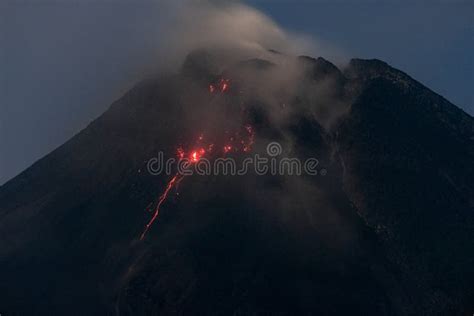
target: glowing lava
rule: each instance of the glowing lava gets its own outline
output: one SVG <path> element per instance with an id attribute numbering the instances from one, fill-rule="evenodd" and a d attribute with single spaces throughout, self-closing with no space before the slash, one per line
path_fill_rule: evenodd
<path id="1" fill-rule="evenodd" d="M 141 235 L 140 240 L 143 240 L 146 234 L 151 226 L 157 218 L 159 214 L 162 204 L 165 202 L 169 195 L 170 191 L 178 186 L 185 176 L 177 172 L 171 179 L 168 183 L 166 187 L 164 192 L 160 195 L 152 217 L 145 227 L 144 231 Z M 197 163 L 203 156 L 206 152 L 204 148 L 199 148 L 194 150 L 189 153 L 189 163 Z M 177 155 L 180 160 L 184 159 L 186 153 L 180 146 L 177 150 Z M 199 139 L 202 140 L 202 136 L 200 136 Z"/>
<path id="2" fill-rule="evenodd" d="M 254 143 L 254 132 L 252 126 L 248 125 L 240 126 L 240 129 L 231 133 L 226 130 L 226 134 L 232 134 L 223 142 L 219 142 L 217 148 L 223 148 L 223 152 L 216 152 L 213 154 L 222 154 L 243 152 L 247 153 L 251 150 Z M 182 146 L 177 148 L 177 156 L 180 161 L 187 159 L 190 165 L 198 163 L 204 156 L 212 154 L 215 143 L 213 142 L 204 141 L 204 135 L 200 133 L 195 144 L 190 151 L 185 151 Z M 157 218 L 163 204 L 167 199 L 171 190 L 174 188 L 176 189 L 185 176 L 180 173 L 176 173 L 168 182 L 164 191 L 159 197 L 152 217 L 146 225 L 144 230 L 139 240 L 143 240 L 151 226 Z M 219 92 L 223 93 L 229 90 L 230 86 L 230 80 L 222 78 L 215 84 L 209 84 L 209 93 Z"/>
<path id="3" fill-rule="evenodd" d="M 192 151 L 189 158 L 190 162 L 195 163 L 197 163 L 202 157 L 205 153 L 205 152 L 204 148 L 199 148 L 199 149 Z"/>
<path id="4" fill-rule="evenodd" d="M 230 86 L 230 79 L 226 79 L 222 78 L 215 84 L 210 84 L 209 87 L 209 91 L 211 94 L 217 91 L 224 93 L 225 92 L 229 90 Z"/>
<path id="5" fill-rule="evenodd" d="M 161 196 L 160 196 L 156 207 L 154 213 L 152 217 L 145 227 L 145 229 L 142 234 L 140 238 L 140 240 L 144 240 L 143 239 L 151 226 L 158 216 L 159 214 L 160 209 L 162 205 L 167 198 L 171 189 L 181 181 L 184 176 L 179 174 L 176 174 L 168 183 L 165 190 Z"/>

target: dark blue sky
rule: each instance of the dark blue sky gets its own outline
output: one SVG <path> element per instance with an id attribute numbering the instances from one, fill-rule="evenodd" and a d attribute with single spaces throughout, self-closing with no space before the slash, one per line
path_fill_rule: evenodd
<path id="1" fill-rule="evenodd" d="M 140 68 L 155 56 L 152 52 L 157 48 L 157 42 L 165 45 L 169 39 L 159 36 L 160 19 L 164 16 L 151 1 L 131 1 L 119 2 L 96 0 L 39 0 L 7 1 L 0 2 L 0 132 L 0 185 L 61 144 L 87 125 L 139 79 L 142 72 Z M 285 29 L 313 35 L 320 41 L 336 48 L 349 57 L 379 58 L 402 70 L 470 113 L 474 114 L 474 64 L 473 60 L 474 42 L 474 1 L 355 1 L 267 1 L 246 1 L 272 18 Z"/>

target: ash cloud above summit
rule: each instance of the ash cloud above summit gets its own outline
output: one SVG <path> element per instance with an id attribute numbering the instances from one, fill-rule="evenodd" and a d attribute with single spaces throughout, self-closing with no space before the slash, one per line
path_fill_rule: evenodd
<path id="1" fill-rule="evenodd" d="M 268 16 L 256 9 L 239 2 L 224 2 L 220 4 L 210 1 L 195 2 L 185 1 L 184 3 L 174 4 L 163 4 L 166 14 L 164 21 L 160 26 L 159 35 L 156 39 L 159 43 L 159 60 L 165 61 L 159 65 L 165 67 L 170 65 L 179 66 L 189 52 L 198 49 L 219 50 L 227 56 L 239 60 L 247 58 L 268 57 L 268 50 L 274 50 L 285 54 L 298 55 L 324 56 L 342 63 L 344 58 L 342 53 L 329 45 L 323 45 L 316 39 L 306 35 L 288 31 L 283 29 Z"/>
<path id="2" fill-rule="evenodd" d="M 191 2 L 176 4 L 168 4 L 167 17 L 161 25 L 155 68 L 151 67 L 153 74 L 167 72 L 172 73 L 186 71 L 195 66 L 208 75 L 207 79 L 212 80 L 227 73 L 247 89 L 252 91 L 259 100 L 264 102 L 270 113 L 269 119 L 278 124 L 286 124 L 291 111 L 281 111 L 296 95 L 301 94 L 306 98 L 300 105 L 307 108 L 296 109 L 315 116 L 324 127 L 329 127 L 336 117 L 344 112 L 347 104 L 335 86 L 340 85 L 342 76 L 338 69 L 322 59 L 322 67 L 328 67 L 329 76 L 321 77 L 317 84 L 303 79 L 313 74 L 307 73 L 315 60 L 301 55 L 326 57 L 341 67 L 346 67 L 347 63 L 341 52 L 328 45 L 323 45 L 316 39 L 305 35 L 287 31 L 278 26 L 272 19 L 256 9 L 238 2 L 226 2 L 219 4 L 211 1 Z M 198 106 L 193 106 L 193 102 L 189 102 L 188 115 L 200 117 L 204 120 L 217 114 L 208 115 L 209 108 Z M 229 121 L 222 116 L 220 120 Z"/>

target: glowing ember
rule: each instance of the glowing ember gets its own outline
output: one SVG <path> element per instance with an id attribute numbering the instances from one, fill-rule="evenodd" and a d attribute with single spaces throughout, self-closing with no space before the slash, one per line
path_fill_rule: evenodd
<path id="1" fill-rule="evenodd" d="M 229 86 L 229 81 L 231 80 L 227 79 L 221 79 L 219 82 L 219 87 L 221 92 L 224 92 L 228 90 Z"/>
<path id="2" fill-rule="evenodd" d="M 216 83 L 218 84 L 209 84 L 208 89 L 209 87 L 209 91 L 211 94 L 217 91 L 222 92 L 222 93 L 228 91 L 230 87 L 230 81 L 231 80 L 222 78 Z"/>
<path id="3" fill-rule="evenodd" d="M 205 153 L 205 152 L 204 148 L 200 148 L 200 149 L 192 151 L 189 158 L 190 162 L 195 163 L 199 161 Z"/>
<path id="4" fill-rule="evenodd" d="M 248 134 L 248 143 L 244 146 L 244 151 L 248 151 L 249 150 L 245 150 L 245 147 L 247 147 L 247 149 L 250 149 L 254 143 L 255 134 L 254 133 L 252 126 L 248 125 L 246 125 L 244 126 Z"/>
<path id="5" fill-rule="evenodd" d="M 177 150 L 177 155 L 180 160 L 183 159 L 184 159 L 185 154 L 183 149 L 180 146 Z"/>

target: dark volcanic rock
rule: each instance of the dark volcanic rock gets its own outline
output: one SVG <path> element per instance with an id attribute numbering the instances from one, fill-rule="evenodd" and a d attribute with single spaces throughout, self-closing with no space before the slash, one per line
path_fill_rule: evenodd
<path id="1" fill-rule="evenodd" d="M 474 294 L 468 283 L 474 278 L 474 271 L 465 265 L 474 260 L 474 253 L 468 250 L 468 241 L 474 238 L 473 188 L 471 179 L 474 175 L 473 118 L 404 74 L 379 61 L 355 61 L 351 62 L 352 72 L 365 80 L 360 94 L 336 129 L 338 152 L 344 167 L 344 183 L 346 191 L 361 215 L 383 240 L 392 261 L 402 268 L 402 281 L 407 291 L 418 303 L 418 313 L 456 312 L 469 309 L 467 304 Z"/>

